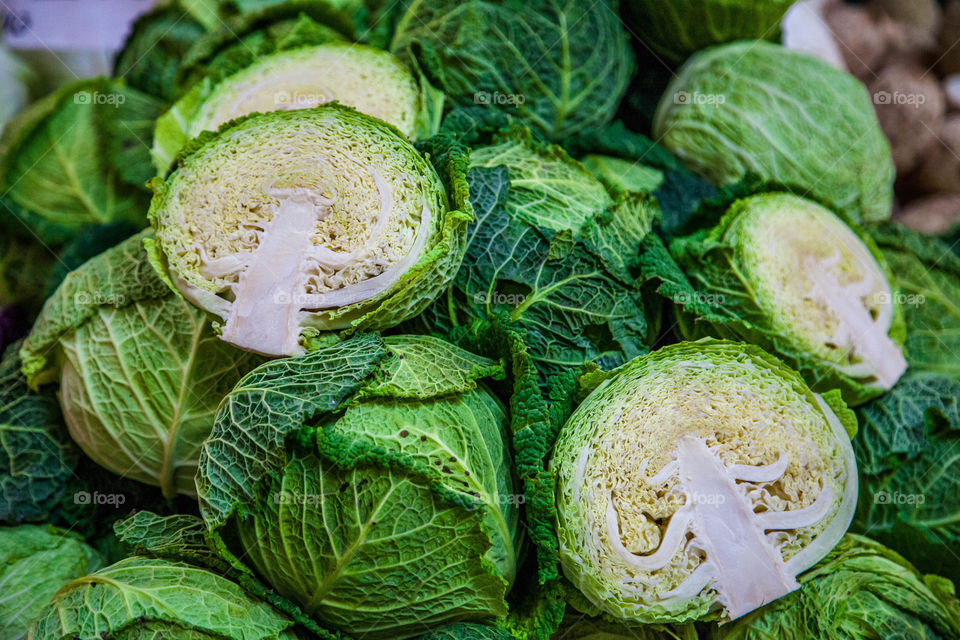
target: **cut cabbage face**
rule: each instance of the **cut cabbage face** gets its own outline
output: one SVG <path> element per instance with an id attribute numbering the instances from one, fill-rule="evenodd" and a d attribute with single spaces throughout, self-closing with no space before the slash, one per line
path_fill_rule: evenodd
<path id="1" fill-rule="evenodd" d="M 150 210 L 160 249 L 172 280 L 188 299 L 222 319 L 221 337 L 236 346 L 267 355 L 289 355 L 301 352 L 300 335 L 304 330 L 329 331 L 348 327 L 385 328 L 418 313 L 446 284 L 459 263 L 466 217 L 448 211 L 444 187 L 432 167 L 408 142 L 383 122 L 343 107 L 331 106 L 316 109 L 255 114 L 199 145 L 159 189 Z"/>
<path id="2" fill-rule="evenodd" d="M 889 390 L 906 369 L 906 361 L 900 348 L 889 335 L 895 311 L 894 293 L 883 270 L 862 240 L 832 212 L 811 201 L 787 194 L 764 194 L 746 199 L 734 206 L 740 211 L 724 234 L 735 247 L 736 266 L 753 290 L 754 297 L 767 314 L 773 330 L 794 342 L 797 350 L 812 354 L 852 378 L 868 381 L 873 386 Z"/>
<path id="3" fill-rule="evenodd" d="M 166 173 L 185 144 L 205 131 L 215 131 L 225 123 L 252 113 L 311 108 L 335 101 L 395 126 L 408 139 L 431 135 L 433 125 L 434 95 L 422 95 L 420 84 L 402 63 L 390 53 L 364 45 L 332 42 L 277 52 L 260 58 L 253 64 L 217 82 L 207 78 L 180 99 L 158 120 L 153 147 L 154 164 L 160 173 Z"/>
<path id="4" fill-rule="evenodd" d="M 311 108 L 334 100 L 394 125 L 407 137 L 413 137 L 416 115 L 418 88 L 416 82 L 405 66 L 392 54 L 368 46 L 343 43 L 330 43 L 285 51 L 268 56 L 217 84 L 204 103 L 190 129 L 190 138 L 208 130 L 215 130 L 222 124 L 250 113 Z"/>
<path id="5" fill-rule="evenodd" d="M 550 465 L 557 478 L 558 531 L 563 572 L 595 608 L 626 622 L 676 622 L 714 617 L 736 618 L 799 587 L 795 576 L 815 564 L 839 541 L 852 519 L 857 497 L 857 471 L 849 437 L 838 415 L 821 397 L 809 391 L 797 374 L 758 348 L 732 342 L 708 340 L 674 345 L 630 362 L 605 380 L 577 409 L 562 430 Z M 847 423 L 853 417 L 833 391 L 829 398 Z"/>

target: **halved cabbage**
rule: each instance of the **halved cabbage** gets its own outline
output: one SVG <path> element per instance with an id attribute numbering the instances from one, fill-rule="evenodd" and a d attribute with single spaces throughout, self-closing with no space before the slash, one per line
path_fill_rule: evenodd
<path id="1" fill-rule="evenodd" d="M 411 139 L 431 133 L 419 127 L 421 112 L 421 92 L 418 83 L 408 69 L 391 53 L 363 45 L 340 42 L 322 44 L 277 52 L 260 58 L 255 62 L 218 82 L 206 77 L 158 120 L 153 152 L 155 165 L 162 173 L 171 167 L 177 154 L 188 141 L 205 131 L 215 131 L 223 124 L 251 113 L 312 108 L 328 102 L 337 101 L 395 126 L 406 137 Z"/>
<path id="2" fill-rule="evenodd" d="M 675 622 L 712 617 L 736 618 L 799 587 L 795 577 L 825 556 L 840 539 L 851 522 L 857 499 L 857 469 L 847 430 L 857 423 L 835 391 L 820 397 L 809 390 L 797 374 L 760 349 L 742 343 L 708 340 L 673 345 L 636 359 L 614 372 L 585 377 L 587 387 L 599 384 L 562 428 L 550 467 L 557 477 L 558 533 L 563 571 L 594 608 L 627 622 Z"/>
<path id="3" fill-rule="evenodd" d="M 815 390 L 840 388 L 849 404 L 858 404 L 891 388 L 907 368 L 901 348 L 904 330 L 898 294 L 889 281 L 881 254 L 866 235 L 859 234 L 832 212 L 814 202 L 785 193 L 764 193 L 736 201 L 713 229 L 675 241 L 670 249 L 691 280 L 699 297 L 713 307 L 712 313 L 697 314 L 687 299 L 680 302 L 704 320 L 693 326 L 683 317 L 683 330 L 689 338 L 707 333 L 740 339 L 768 348 L 800 372 Z"/>
<path id="4" fill-rule="evenodd" d="M 267 355 L 290 355 L 302 351 L 300 335 L 349 328 L 383 329 L 417 314 L 449 283 L 462 258 L 468 213 L 448 207 L 446 190 L 432 165 L 386 123 L 343 106 L 329 105 L 310 110 L 280 111 L 253 115 L 199 141 L 164 184 L 156 179 L 150 217 L 158 233 L 153 256 L 168 268 L 171 281 L 189 300 L 222 319 L 221 338 L 237 346 Z M 454 198 L 465 208 L 466 186 L 462 174 L 451 168 Z"/>

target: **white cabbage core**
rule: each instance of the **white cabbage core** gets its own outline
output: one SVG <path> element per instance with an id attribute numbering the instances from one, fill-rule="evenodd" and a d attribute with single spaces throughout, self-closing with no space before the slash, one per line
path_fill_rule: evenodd
<path id="1" fill-rule="evenodd" d="M 188 134 L 193 137 L 207 130 L 215 130 L 222 124 L 250 113 L 311 108 L 334 100 L 394 125 L 408 138 L 413 136 L 417 117 L 418 87 L 413 77 L 398 59 L 390 53 L 362 45 L 338 43 L 331 43 L 272 54 L 220 82 L 205 101 Z"/>
<path id="2" fill-rule="evenodd" d="M 653 362 L 648 368 L 632 367 L 596 391 L 576 412 L 564 428 L 552 463 L 559 475 L 558 503 L 561 556 L 565 573 L 592 603 L 613 616 L 637 622 L 669 621 L 701 617 L 713 606 L 721 605 L 729 618 L 736 618 L 799 587 L 794 576 L 810 567 L 833 547 L 849 526 L 857 496 L 856 467 L 848 436 L 825 404 L 812 402 L 778 374 L 763 369 L 749 359 L 722 361 L 705 356 Z"/>
<path id="3" fill-rule="evenodd" d="M 366 131 L 356 129 L 356 119 L 365 124 L 373 120 L 337 108 L 302 118 L 291 113 L 287 123 L 276 127 L 268 116 L 248 121 L 191 155 L 170 180 L 165 206 L 157 212 L 158 235 L 177 284 L 194 303 L 223 318 L 222 338 L 240 347 L 268 355 L 288 355 L 300 352 L 299 337 L 303 327 L 313 326 L 328 330 L 348 326 L 351 317 L 322 312 L 360 305 L 386 292 L 421 258 L 434 229 L 443 198 L 442 186 L 431 167 L 401 138 L 380 125 Z"/>
<path id="4" fill-rule="evenodd" d="M 750 199 L 728 233 L 739 245 L 744 278 L 771 313 L 771 320 L 780 331 L 799 342 L 799 347 L 817 355 L 851 377 L 867 380 L 874 385 L 889 390 L 905 371 L 907 364 L 900 348 L 889 336 L 895 305 L 893 291 L 880 266 L 859 237 L 834 214 L 814 203 L 790 195 L 762 195 Z"/>

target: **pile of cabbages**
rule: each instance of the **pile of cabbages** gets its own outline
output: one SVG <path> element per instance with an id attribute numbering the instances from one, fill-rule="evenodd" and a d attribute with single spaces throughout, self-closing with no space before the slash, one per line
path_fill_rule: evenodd
<path id="1" fill-rule="evenodd" d="M 110 76 L 79 80 L 46 94 L 5 124 L 0 145 L 0 522 L 0 639 L 122 640 L 443 640 L 960 639 L 960 258 L 956 235 L 927 236 L 891 221 L 895 165 L 866 87 L 844 70 L 779 44 L 788 0 L 408 0 L 174 1 L 163 3 L 136 22 Z"/>

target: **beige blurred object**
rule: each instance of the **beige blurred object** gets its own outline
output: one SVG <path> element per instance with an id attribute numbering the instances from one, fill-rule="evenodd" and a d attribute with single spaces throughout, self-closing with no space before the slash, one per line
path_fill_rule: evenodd
<path id="1" fill-rule="evenodd" d="M 891 19 L 891 43 L 897 50 L 911 54 L 921 51 L 932 52 L 936 48 L 942 20 L 942 11 L 936 0 L 873 0 L 872 4 Z"/>
<path id="2" fill-rule="evenodd" d="M 930 147 L 924 155 L 915 171 L 910 177 L 911 186 L 925 193 L 935 194 L 939 192 L 956 194 L 960 193 L 960 115 L 950 115 L 936 130 L 936 144 Z M 905 208 L 910 208 L 908 203 Z"/>
<path id="3" fill-rule="evenodd" d="M 941 22 L 938 41 L 940 52 L 937 68 L 942 75 L 946 76 L 960 73 L 960 0 L 947 0 Z"/>
<path id="4" fill-rule="evenodd" d="M 891 34 L 888 17 L 877 11 L 873 11 L 866 7 L 840 3 L 831 3 L 824 8 L 826 20 L 838 45 L 848 70 L 862 80 L 869 81 L 878 73 L 889 48 Z"/>
<path id="5" fill-rule="evenodd" d="M 960 221 L 960 194 L 939 194 L 925 197 L 912 202 L 905 208 L 895 213 L 894 219 L 908 227 L 927 234 L 940 235 L 951 231 Z"/>
<path id="6" fill-rule="evenodd" d="M 898 173 L 903 174 L 912 171 L 920 161 L 923 154 L 937 142 L 935 133 L 942 125 L 946 112 L 946 100 L 937 78 L 923 69 L 909 64 L 894 64 L 879 71 L 877 79 L 868 85 L 880 123 L 891 144 L 893 157 Z"/>

